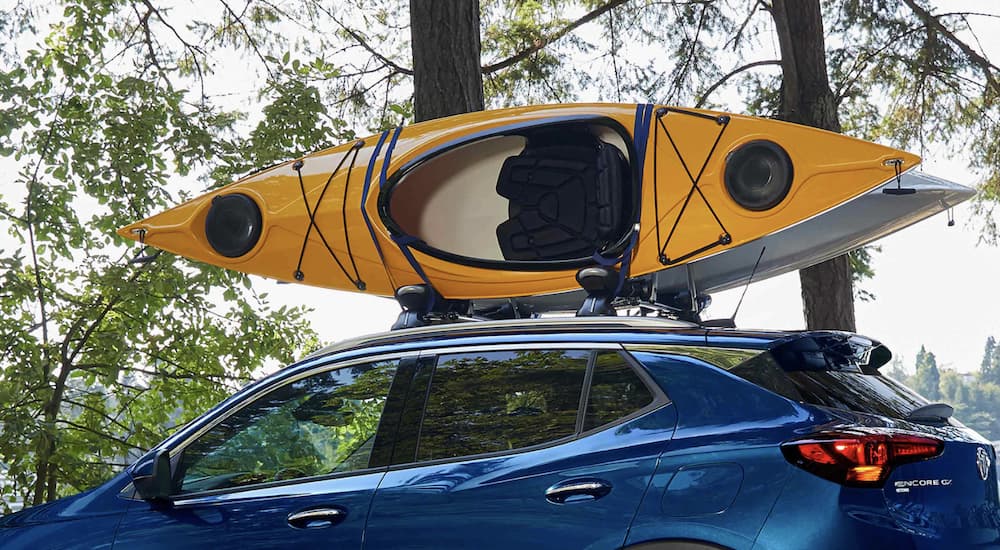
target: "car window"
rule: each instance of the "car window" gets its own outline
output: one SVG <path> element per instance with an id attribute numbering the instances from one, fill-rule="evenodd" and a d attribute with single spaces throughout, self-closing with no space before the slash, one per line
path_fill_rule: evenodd
<path id="1" fill-rule="evenodd" d="M 417 459 L 422 461 L 503 451 L 536 445 L 570 436 L 575 433 L 581 395 L 590 352 L 582 350 L 525 350 L 441 355 L 431 378 L 425 411 L 418 438 Z"/>
<path id="2" fill-rule="evenodd" d="M 652 403 L 655 397 L 624 358 L 618 352 L 599 352 L 596 358 L 584 424 L 584 432 L 615 421 L 642 409 Z"/>
<path id="3" fill-rule="evenodd" d="M 260 397 L 207 431 L 183 451 L 179 469 L 181 494 L 364 469 L 368 467 L 378 425 L 398 361 L 385 361 L 351 366 L 314 375 L 282 386 Z"/>
<path id="4" fill-rule="evenodd" d="M 893 418 L 905 419 L 912 411 L 928 403 L 928 401 L 897 382 L 877 372 L 865 373 L 861 369 L 819 370 L 784 370 L 769 352 L 764 352 L 728 370 L 736 375 L 787 398 L 805 403 L 860 412 L 877 414 Z"/>

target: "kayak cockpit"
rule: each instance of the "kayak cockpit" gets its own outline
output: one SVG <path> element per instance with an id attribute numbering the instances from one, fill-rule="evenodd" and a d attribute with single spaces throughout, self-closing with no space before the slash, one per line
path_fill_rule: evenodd
<path id="1" fill-rule="evenodd" d="M 392 232 L 415 238 L 414 248 L 455 262 L 494 268 L 544 269 L 592 262 L 594 253 L 612 253 L 625 242 L 637 218 L 638 184 L 628 160 L 631 156 L 631 141 L 617 123 L 602 120 L 583 123 L 551 123 L 480 137 L 430 154 L 399 173 L 382 196 L 383 216 Z"/>

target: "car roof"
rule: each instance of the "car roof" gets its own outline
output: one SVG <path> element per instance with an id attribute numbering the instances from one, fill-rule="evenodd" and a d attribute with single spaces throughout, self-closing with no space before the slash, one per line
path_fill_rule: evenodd
<path id="1" fill-rule="evenodd" d="M 757 345 L 790 335 L 788 331 L 771 331 L 712 329 L 689 322 L 656 317 L 616 316 L 575 317 L 571 316 L 549 316 L 540 318 L 454 322 L 384 332 L 347 339 L 325 347 L 310 354 L 303 361 L 336 354 L 384 346 L 425 343 L 433 344 L 452 339 L 496 336 L 570 334 L 583 335 L 587 334 L 628 333 L 649 335 L 662 334 L 678 334 L 697 335 L 703 338 L 713 335 L 733 343 L 755 341 Z"/>
<path id="2" fill-rule="evenodd" d="M 553 316 L 537 318 L 459 322 L 447 323 L 383 332 L 342 340 L 314 352 L 304 359 L 309 359 L 355 349 L 380 345 L 452 338 L 520 333 L 524 334 L 553 332 L 626 331 L 642 330 L 655 332 L 700 329 L 699 325 L 683 321 L 651 317 L 607 316 L 585 317 Z"/>

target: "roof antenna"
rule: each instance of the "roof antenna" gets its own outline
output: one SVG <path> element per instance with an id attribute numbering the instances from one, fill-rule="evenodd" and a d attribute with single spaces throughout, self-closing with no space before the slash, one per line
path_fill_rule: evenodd
<path id="1" fill-rule="evenodd" d="M 709 320 L 702 323 L 702 326 L 720 328 L 736 328 L 735 322 L 735 318 L 742 304 L 743 300 L 757 270 L 767 246 L 762 246 L 761 251 L 755 263 L 736 307 L 731 317 L 727 318 Z"/>

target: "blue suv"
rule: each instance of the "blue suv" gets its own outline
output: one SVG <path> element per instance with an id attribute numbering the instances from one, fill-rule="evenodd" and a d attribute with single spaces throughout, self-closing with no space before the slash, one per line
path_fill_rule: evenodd
<path id="1" fill-rule="evenodd" d="M 877 371 L 891 356 L 880 343 L 854 334 L 831 332 L 746 332 L 657 319 L 592 317 L 463 323 L 401 330 L 331 347 L 243 389 L 162 443 L 120 475 L 94 490 L 0 518 L 0 547 L 5 548 L 454 548 L 633 548 L 647 550 L 741 548 L 985 548 L 1000 545 L 1000 510 L 995 451 L 987 441 L 952 418 L 949 405 L 931 403 Z"/>

